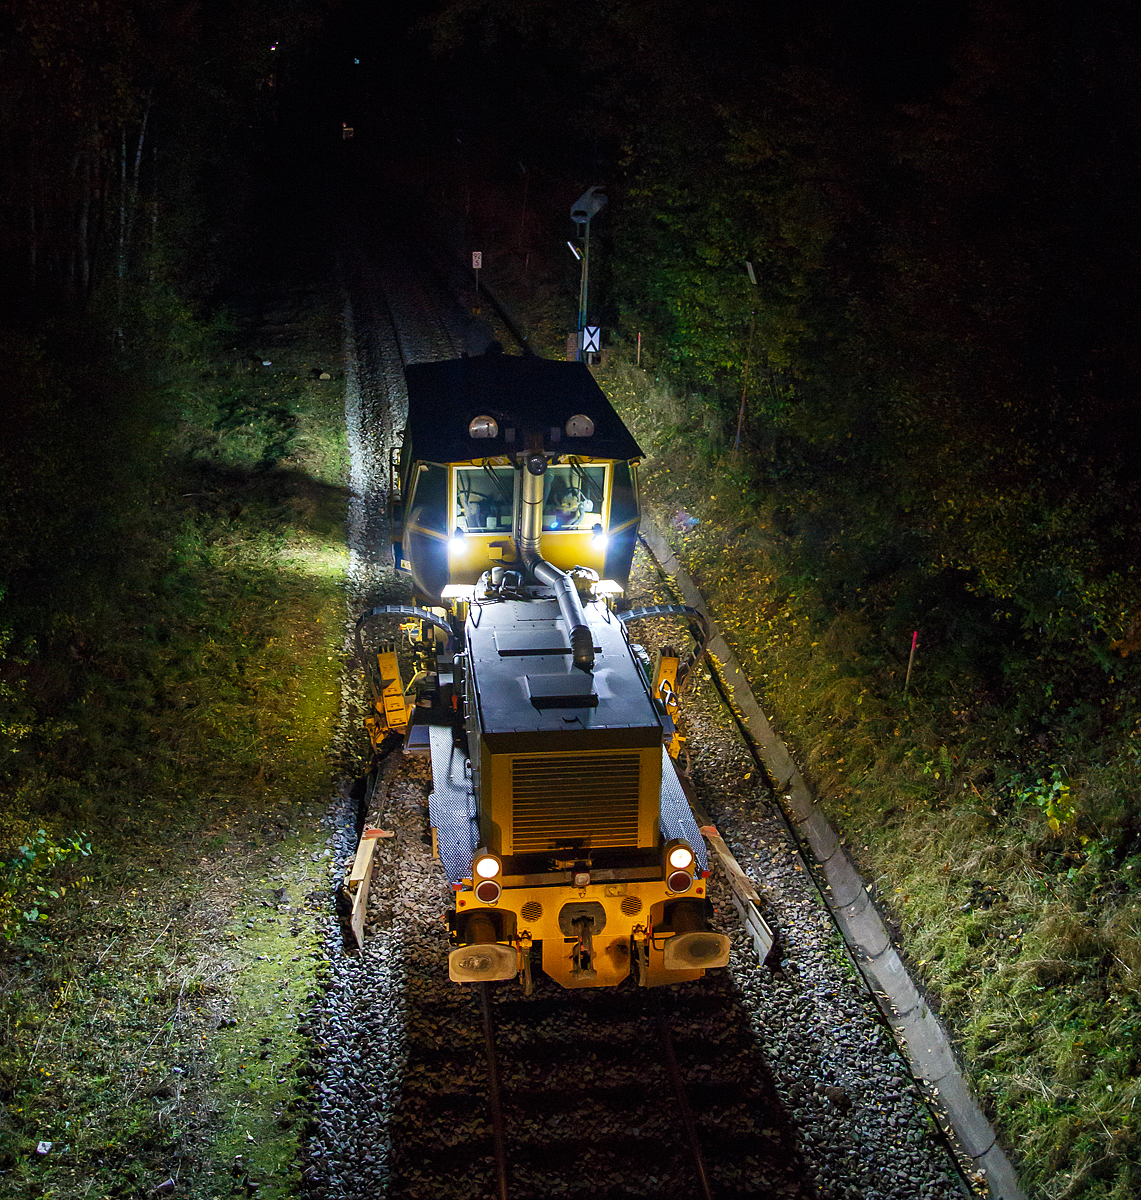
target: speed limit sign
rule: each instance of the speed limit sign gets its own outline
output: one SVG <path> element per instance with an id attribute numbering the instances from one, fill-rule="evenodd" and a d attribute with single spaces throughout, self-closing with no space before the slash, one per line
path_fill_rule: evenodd
<path id="1" fill-rule="evenodd" d="M 476 251 L 472 251 L 472 267 L 476 270 L 481 269 L 482 265 L 482 252 Z"/>

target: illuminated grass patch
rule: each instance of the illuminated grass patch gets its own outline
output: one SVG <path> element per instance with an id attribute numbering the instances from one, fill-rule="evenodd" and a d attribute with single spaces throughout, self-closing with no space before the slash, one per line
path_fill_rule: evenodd
<path id="1" fill-rule="evenodd" d="M 1107 672 L 1089 693 L 1062 701 L 1073 663 L 1053 660 L 1020 635 L 1001 631 L 975 659 L 961 652 L 979 612 L 950 592 L 935 596 L 940 622 L 967 630 L 958 640 L 920 634 L 916 670 L 904 689 L 913 623 L 902 613 L 908 581 L 854 574 L 847 591 L 823 589 L 801 560 L 798 538 L 779 491 L 761 488 L 743 465 L 712 444 L 664 382 L 618 361 L 599 378 L 651 455 L 641 472 L 645 499 L 713 608 L 763 707 L 791 748 L 901 941 L 915 975 L 950 1026 L 974 1088 L 1034 1197 L 1126 1200 L 1141 1191 L 1141 887 L 1137 816 L 1141 806 L 1141 714 L 1136 697 Z"/>

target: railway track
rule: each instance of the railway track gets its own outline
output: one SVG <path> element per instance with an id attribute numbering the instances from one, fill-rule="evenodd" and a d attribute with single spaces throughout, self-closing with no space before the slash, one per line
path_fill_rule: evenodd
<path id="1" fill-rule="evenodd" d="M 775 976 L 760 970 L 721 879 L 714 875 L 710 891 L 734 947 L 729 967 L 683 988 L 661 989 L 665 1019 L 712 1197 L 820 1197 L 826 1200 L 950 1200 L 963 1194 L 952 1163 L 934 1140 L 915 1091 L 849 968 L 778 820 L 708 681 L 698 678 L 686 705 L 697 792 L 763 895 L 768 919 L 783 930 L 784 964 Z M 479 996 L 447 981 L 447 931 L 439 917 L 451 897 L 427 837 L 427 761 L 408 757 L 373 798 L 368 821 L 394 833 L 378 851 L 363 953 L 348 957 L 330 910 L 325 987 L 306 1023 L 313 1027 L 317 1076 L 304 1180 L 307 1200 L 463 1199 L 500 1196 Z M 495 1030 L 508 1196 L 515 1200 L 541 1196 L 622 1197 L 703 1196 L 650 995 L 629 985 L 611 992 L 565 991 L 537 972 L 535 994 L 526 999 L 509 985 L 492 985 L 487 1012 Z M 443 271 L 409 239 L 354 234 L 342 273 L 348 299 L 350 375 L 346 411 L 353 461 L 351 614 L 371 604 L 407 602 L 405 587 L 388 565 L 385 508 L 389 454 L 403 423 L 403 364 L 482 351 L 491 334 L 460 307 Z M 355 850 L 357 802 L 346 789 L 330 809 L 334 851 L 331 885 Z M 662 600 L 653 571 L 640 559 L 631 602 Z M 359 700 L 347 684 L 343 725 L 348 739 L 359 729 Z"/>
<path id="2" fill-rule="evenodd" d="M 527 999 L 507 988 L 486 987 L 486 1004 L 470 990 L 456 991 L 453 1004 L 411 1013 L 404 1092 L 395 1125 L 395 1170 L 390 1194 L 403 1200 L 446 1194 L 531 1200 L 553 1195 L 594 1200 L 685 1195 L 698 1197 L 809 1196 L 794 1140 L 755 1040 L 730 988 L 711 979 L 711 986 L 649 992 L 630 986 L 611 992 L 565 992 L 551 983 Z M 450 1043 L 440 1045 L 439 1028 L 449 1030 Z M 502 1154 L 497 1151 L 496 1125 L 501 1128 Z"/>
<path id="3" fill-rule="evenodd" d="M 403 371 L 408 364 L 483 352 L 492 332 L 463 308 L 437 257 L 426 248 L 414 230 L 390 227 L 380 232 L 368 212 L 346 212 L 342 224 L 339 276 L 346 295 L 345 321 L 349 354 L 346 421 L 351 463 L 348 539 L 351 556 L 350 597 L 353 612 L 378 603 L 408 601 L 409 587 L 391 569 L 391 542 L 388 515 L 391 459 L 406 421 L 407 400 Z"/>

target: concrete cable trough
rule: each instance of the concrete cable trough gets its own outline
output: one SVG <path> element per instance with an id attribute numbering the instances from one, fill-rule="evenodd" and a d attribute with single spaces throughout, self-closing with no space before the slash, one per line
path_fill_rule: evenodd
<path id="1" fill-rule="evenodd" d="M 708 649 L 783 803 L 789 822 L 799 841 L 811 851 L 824 900 L 845 939 L 852 956 L 894 1032 L 898 1044 L 916 1077 L 924 1084 L 933 1110 L 951 1139 L 982 1173 L 995 1200 L 1027 1200 L 1011 1163 L 997 1142 L 995 1132 L 972 1096 L 943 1029 L 911 979 L 862 880 L 785 747 L 762 712 L 732 650 L 718 631 Z M 717 626 L 694 582 L 649 514 L 643 514 L 642 537 L 663 571 L 675 580 L 685 603 L 701 611 L 715 631 Z"/>

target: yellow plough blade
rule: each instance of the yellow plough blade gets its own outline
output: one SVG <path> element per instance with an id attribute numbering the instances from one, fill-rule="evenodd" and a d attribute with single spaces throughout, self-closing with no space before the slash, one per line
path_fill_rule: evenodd
<path id="1" fill-rule="evenodd" d="M 681 749 L 681 739 L 677 729 L 677 724 L 679 708 L 678 685 L 677 681 L 680 663 L 680 659 L 676 651 L 669 647 L 663 647 L 655 656 L 653 679 L 653 692 L 663 703 L 670 718 L 674 723 L 673 735 L 666 748 L 671 758 L 677 759 Z"/>
<path id="2" fill-rule="evenodd" d="M 398 663 L 395 643 L 380 646 L 377 657 L 381 685 L 374 693 L 372 702 L 373 712 L 365 721 L 374 749 L 379 750 L 381 743 L 389 733 L 406 733 L 414 704 L 407 699 Z"/>

